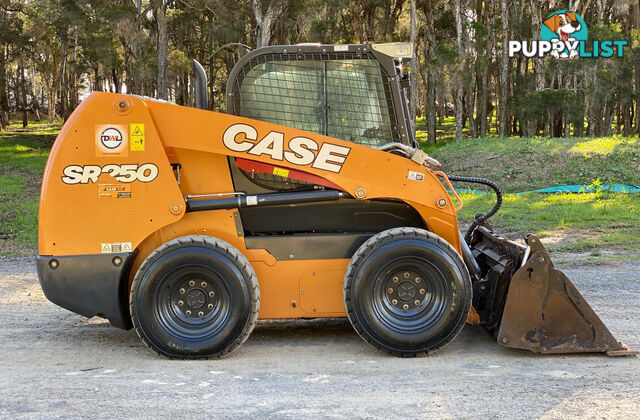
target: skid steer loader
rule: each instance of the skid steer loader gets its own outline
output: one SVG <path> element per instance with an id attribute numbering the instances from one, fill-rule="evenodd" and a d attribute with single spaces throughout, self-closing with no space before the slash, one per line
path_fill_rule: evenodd
<path id="1" fill-rule="evenodd" d="M 44 174 L 40 203 L 38 273 L 45 296 L 57 305 L 87 317 L 102 316 L 121 329 L 134 328 L 144 343 L 161 355 L 180 358 L 223 357 L 245 342 L 258 319 L 347 317 L 359 335 L 372 346 L 396 356 L 414 356 L 429 353 L 455 339 L 465 323 L 485 326 L 503 346 L 543 353 L 604 352 L 609 355 L 634 354 L 634 350 L 617 341 L 562 272 L 555 269 L 539 239 L 529 235 L 525 247 L 495 235 L 485 220 L 500 207 L 500 189 L 489 180 L 448 176 L 438 170 L 440 164 L 420 150 L 413 133 L 405 93 L 410 81 L 402 72 L 402 61 L 412 54 L 410 44 L 365 44 L 361 45 L 296 45 L 259 48 L 241 57 L 230 74 L 226 91 L 226 114 L 207 111 L 206 75 L 195 61 L 196 109 L 134 95 L 95 92 L 82 102 L 64 126 L 53 146 Z M 450 181 L 480 182 L 496 190 L 498 201 L 492 212 L 477 218 L 463 239 L 455 213 L 463 206 Z"/>

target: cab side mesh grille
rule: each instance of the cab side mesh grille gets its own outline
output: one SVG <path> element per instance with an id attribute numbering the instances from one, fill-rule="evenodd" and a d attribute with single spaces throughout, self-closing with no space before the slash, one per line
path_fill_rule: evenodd
<path id="1" fill-rule="evenodd" d="M 389 78 L 375 59 L 367 53 L 274 53 L 257 56 L 244 65 L 233 84 L 233 114 L 301 129 L 373 147 L 394 141 L 400 141 L 392 98 Z"/>

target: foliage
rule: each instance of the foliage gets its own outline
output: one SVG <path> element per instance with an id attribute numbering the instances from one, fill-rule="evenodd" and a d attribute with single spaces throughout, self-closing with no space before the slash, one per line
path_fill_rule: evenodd
<path id="1" fill-rule="evenodd" d="M 167 86 L 169 99 L 184 105 L 194 104 L 193 85 L 190 79 L 192 58 L 202 62 L 209 76 L 209 108 L 223 111 L 227 75 L 234 63 L 246 50 L 235 46 L 212 53 L 226 43 L 242 43 L 253 47 L 264 40 L 275 45 L 303 42 L 350 43 L 373 41 L 406 41 L 409 36 L 409 0 L 254 0 L 142 0 L 139 12 L 135 0 L 1 0 L 0 9 L 0 126 L 5 127 L 7 113 L 22 113 L 25 125 L 30 117 L 66 118 L 89 90 L 103 90 L 157 96 L 159 83 Z M 439 125 L 455 113 L 456 106 L 463 106 L 462 120 L 455 122 L 472 136 L 491 134 L 499 128 L 497 118 L 508 119 L 506 135 L 537 136 L 605 136 L 616 132 L 628 135 L 638 132 L 640 121 L 638 79 L 640 75 L 640 4 L 603 0 L 590 8 L 577 1 L 578 10 L 589 26 L 590 40 L 629 40 L 624 58 L 567 60 L 512 58 L 501 68 L 501 45 L 509 39 L 529 41 L 535 37 L 533 22 L 569 5 L 565 2 L 513 1 L 502 13 L 499 0 L 458 0 L 452 3 L 439 0 L 417 0 L 417 69 L 410 69 L 419 88 L 417 102 L 418 116 L 434 111 Z M 462 33 L 457 35 L 453 9 L 458 2 L 462 11 Z M 506 114 L 496 115 L 501 100 L 506 101 Z M 167 39 L 167 48 L 159 48 L 158 39 Z M 166 26 L 157 18 L 158 13 L 166 14 Z M 475 127 L 471 127 L 469 117 L 474 119 Z"/>

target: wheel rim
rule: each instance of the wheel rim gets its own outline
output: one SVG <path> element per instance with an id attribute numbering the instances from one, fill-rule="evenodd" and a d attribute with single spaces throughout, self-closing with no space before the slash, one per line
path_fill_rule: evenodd
<path id="1" fill-rule="evenodd" d="M 400 257 L 389 262 L 380 268 L 375 274 L 372 290 L 373 294 L 369 304 L 369 308 L 373 315 L 389 330 L 402 334 L 415 334 L 430 330 L 436 324 L 445 316 L 451 301 L 451 286 L 446 280 L 440 269 L 428 260 L 417 257 Z"/>
<path id="2" fill-rule="evenodd" d="M 219 274 L 207 266 L 192 264 L 178 267 L 165 274 L 158 284 L 157 295 L 154 304 L 154 315 L 159 326 L 174 337 L 187 341 L 200 341 L 208 339 L 220 333 L 230 318 L 230 290 Z"/>

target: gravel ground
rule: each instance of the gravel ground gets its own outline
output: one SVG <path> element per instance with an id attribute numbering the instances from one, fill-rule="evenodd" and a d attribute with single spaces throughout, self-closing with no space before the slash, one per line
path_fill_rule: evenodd
<path id="1" fill-rule="evenodd" d="M 191 418 L 290 417 L 525 418 L 637 418 L 640 407 L 640 358 L 611 358 L 599 355 L 539 356 L 526 352 L 502 348 L 480 328 L 466 327 L 455 341 L 440 351 L 422 359 L 398 359 L 376 352 L 359 338 L 345 320 L 300 321 L 283 323 L 261 323 L 243 346 L 228 359 L 205 361 L 172 361 L 161 358 L 144 347 L 133 331 L 121 331 L 100 319 L 88 320 L 49 303 L 40 292 L 33 259 L 0 257 L 0 418 L 46 418 L 61 417 L 130 418 L 187 417 Z M 640 349 L 640 263 L 622 263 L 613 265 L 585 265 L 565 271 L 618 339 Z"/>

